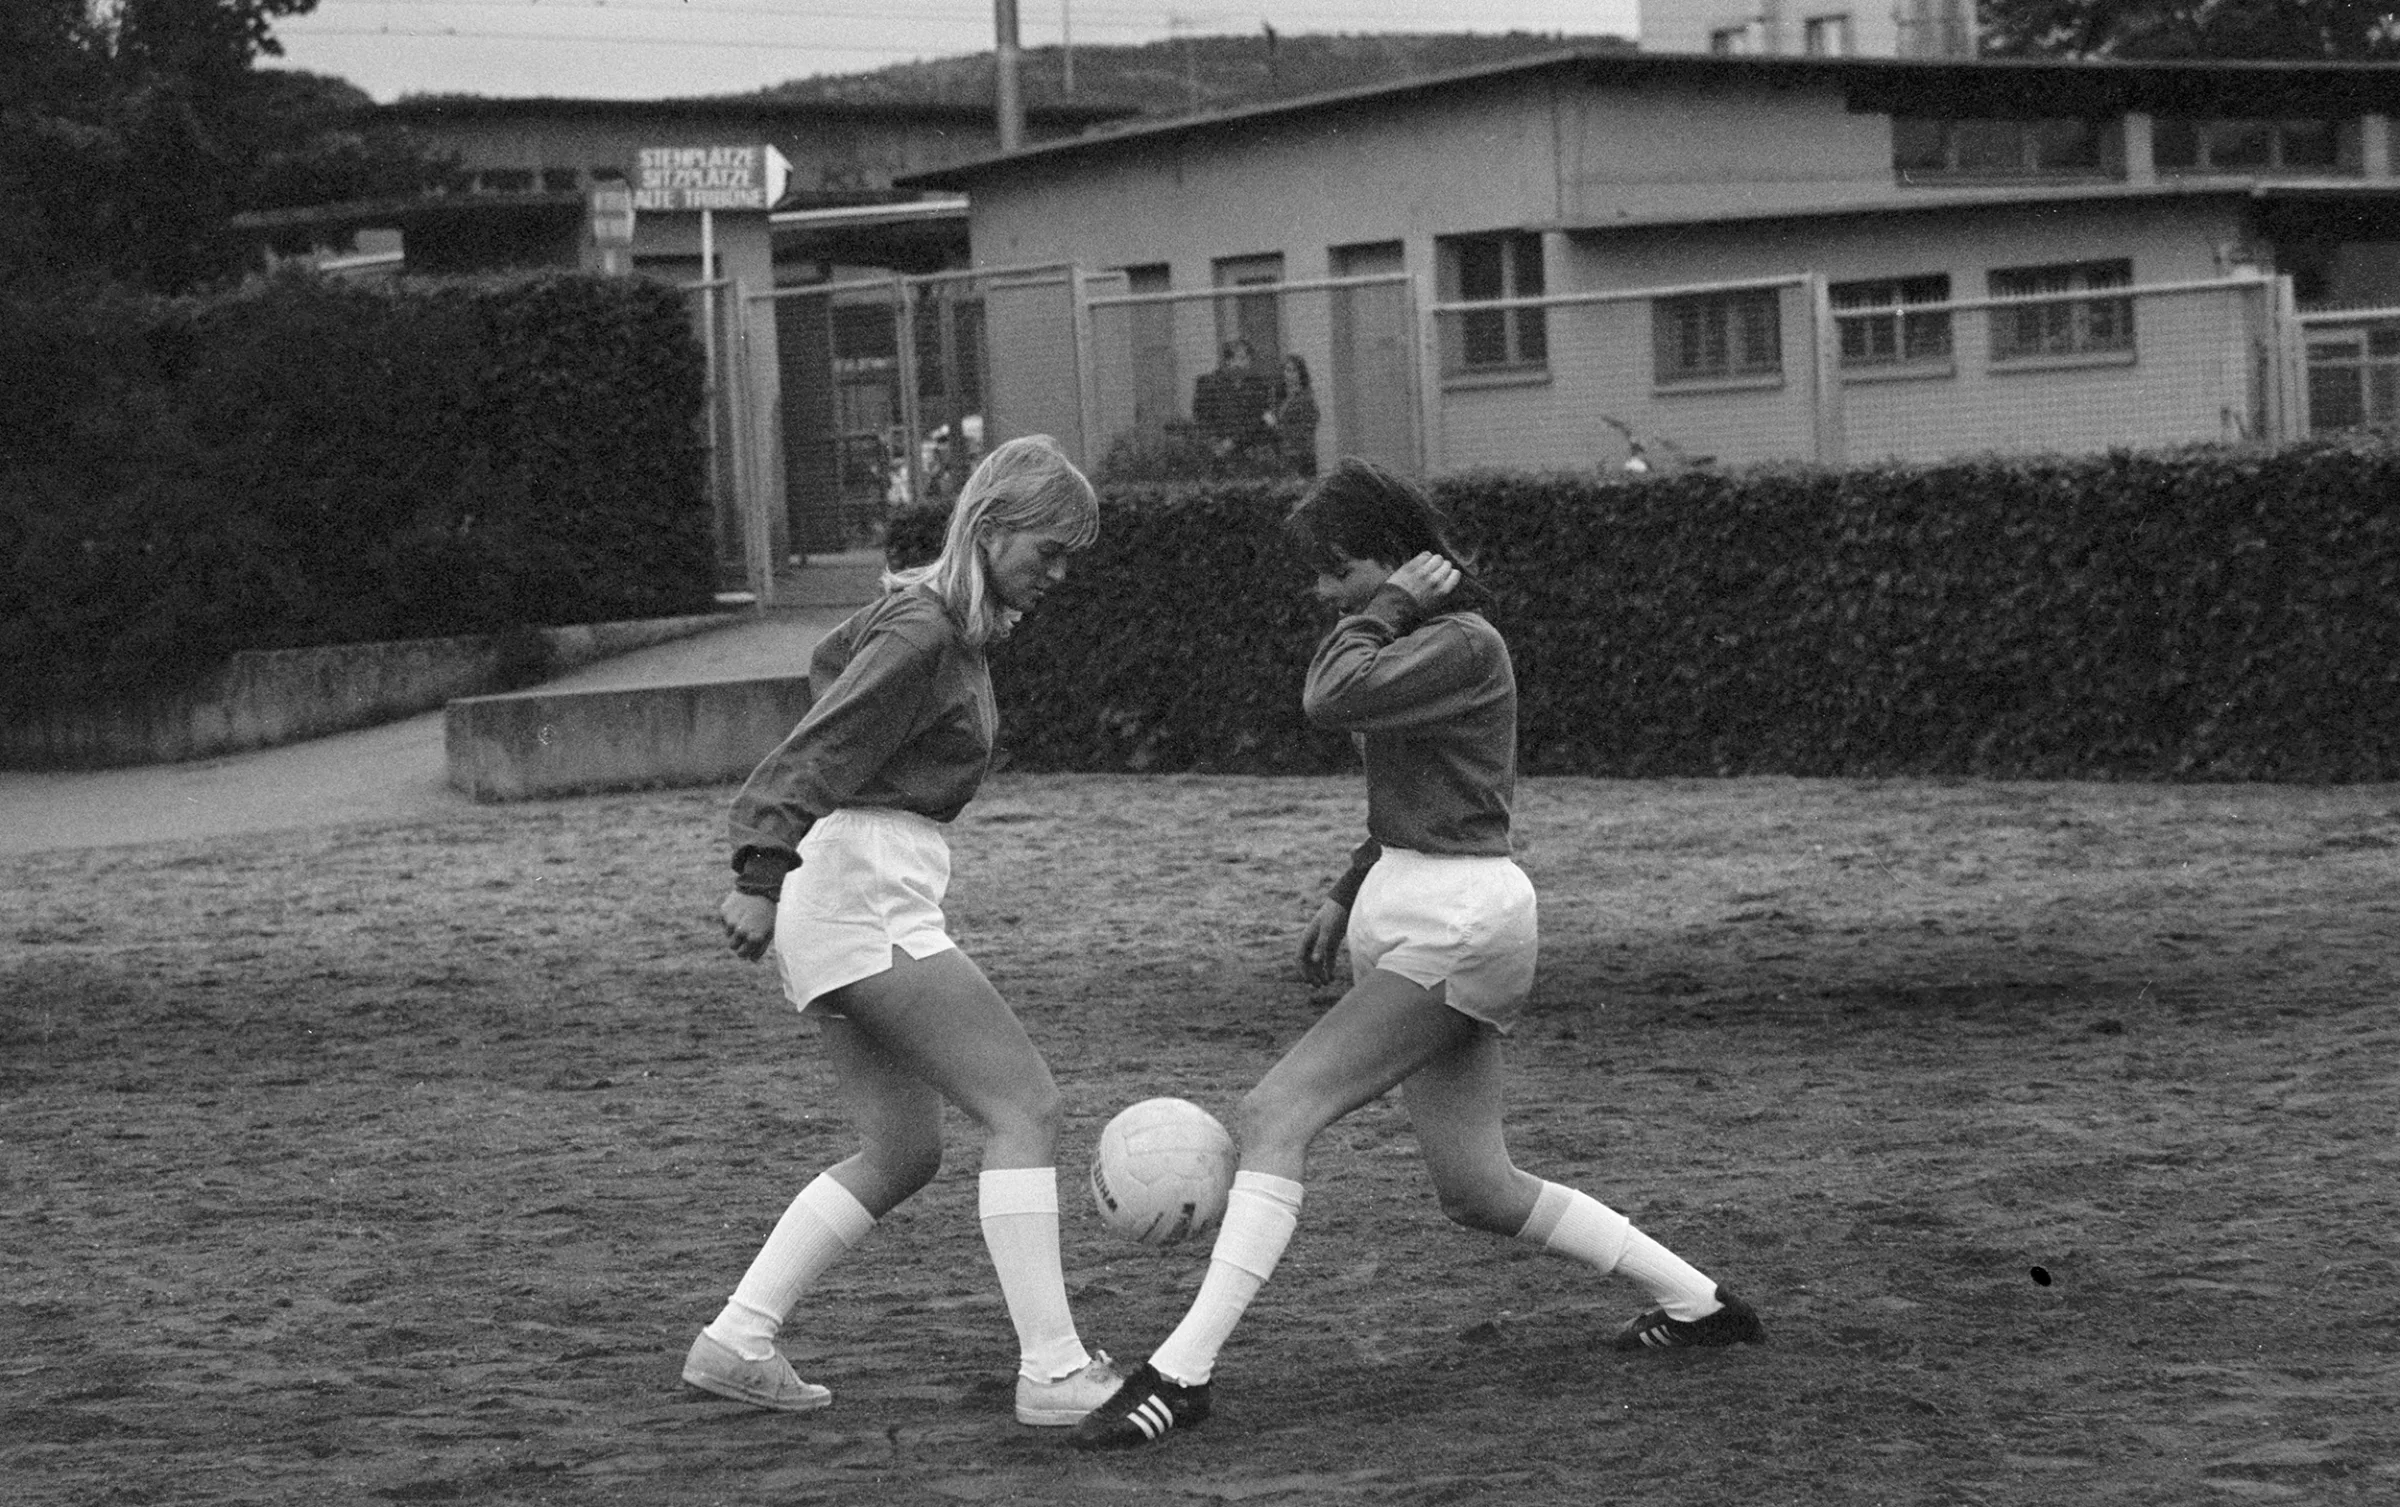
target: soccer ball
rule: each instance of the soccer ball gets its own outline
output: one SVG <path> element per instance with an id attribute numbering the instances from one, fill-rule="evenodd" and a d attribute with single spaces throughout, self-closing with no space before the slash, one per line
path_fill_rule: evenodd
<path id="1" fill-rule="evenodd" d="M 1213 1228 L 1224 1215 L 1235 1164 L 1231 1136 L 1210 1113 L 1181 1098 L 1161 1097 L 1138 1102 L 1117 1114 L 1101 1132 L 1088 1179 L 1101 1221 L 1110 1231 L 1147 1246 L 1165 1247 Z"/>

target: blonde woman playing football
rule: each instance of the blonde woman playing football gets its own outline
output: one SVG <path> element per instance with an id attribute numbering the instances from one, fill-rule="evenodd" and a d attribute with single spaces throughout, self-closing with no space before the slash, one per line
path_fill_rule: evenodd
<path id="1" fill-rule="evenodd" d="M 811 657 L 812 709 L 748 779 L 731 811 L 736 881 L 720 912 L 732 951 L 751 961 L 774 949 L 786 997 L 819 1025 L 839 1100 L 859 1133 L 859 1150 L 817 1176 L 793 1199 L 720 1313 L 691 1344 L 682 1374 L 689 1385 L 758 1407 L 800 1412 L 827 1405 L 830 1392 L 797 1376 L 780 1341 L 788 1318 L 833 1262 L 940 1170 L 943 1102 L 958 1105 L 984 1134 L 978 1217 L 1021 1350 L 1014 1405 L 1020 1423 L 1071 1426 L 1118 1385 L 1115 1370 L 1081 1343 L 1063 1290 L 1055 1154 L 1062 1107 L 1049 1068 L 1011 1009 L 948 935 L 940 907 L 951 868 L 943 830 L 975 794 L 988 768 L 998 724 L 984 649 L 1064 578 L 1068 557 L 1097 539 L 1098 509 L 1090 484 L 1046 436 L 1003 443 L 973 470 L 953 510 L 941 556 L 928 566 L 885 576 L 885 594 L 831 632 Z"/>

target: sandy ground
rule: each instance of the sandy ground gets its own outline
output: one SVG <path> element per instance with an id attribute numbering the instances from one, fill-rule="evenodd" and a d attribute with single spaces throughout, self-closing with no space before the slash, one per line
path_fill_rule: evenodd
<path id="1" fill-rule="evenodd" d="M 973 1223 L 974 1137 L 954 1121 L 949 1170 L 838 1268 L 787 1331 L 798 1363 L 838 1400 L 806 1418 L 754 1413 L 679 1388 L 678 1360 L 794 1190 L 848 1148 L 808 1034 L 712 933 L 724 790 L 645 794 L 18 854 L 0 884 L 0 1498 L 25 1504 L 467 1502 L 1706 1504 L 2385 1503 L 2400 1497 L 2400 1307 L 2392 1232 L 2400 1215 L 2400 789 L 1534 780 L 1522 792 L 1523 862 L 1543 892 L 1543 980 L 1513 1048 L 1512 1151 L 1528 1170 L 1592 1191 L 1761 1305 L 1771 1343 L 1731 1354 L 1619 1357 L 1596 1343 L 1640 1301 L 1626 1283 L 1442 1221 L 1396 1105 L 1369 1106 L 1320 1141 L 1295 1245 L 1220 1363 L 1217 1418 L 1155 1452 L 1087 1459 L 1008 1416 L 1012 1343 Z M 1132 1098 L 1176 1091 L 1222 1112 L 1328 1000 L 1298 981 L 1291 946 L 1363 818 L 1352 781 L 1001 776 L 955 828 L 954 931 L 1021 1011 L 1067 1089 L 1067 1279 L 1088 1339 L 1136 1359 L 1172 1327 L 1205 1253 L 1124 1247 L 1083 1211 L 1074 1181 L 1100 1123 Z"/>

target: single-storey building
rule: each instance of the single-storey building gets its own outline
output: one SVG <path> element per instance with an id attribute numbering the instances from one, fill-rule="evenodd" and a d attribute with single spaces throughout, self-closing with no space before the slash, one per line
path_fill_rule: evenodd
<path id="1" fill-rule="evenodd" d="M 2399 68 L 2387 65 L 1639 55 L 1574 51 L 1197 118 L 1135 124 L 902 176 L 899 186 L 965 193 L 977 267 L 1074 263 L 1092 276 L 1086 329 L 1091 457 L 1145 429 L 1190 425 L 1194 382 L 1239 341 L 1268 372 L 1295 354 L 1311 369 L 1323 417 L 1320 453 L 1367 453 L 1431 468 L 1919 459 L 1983 450 L 2086 449 L 2285 436 L 2339 423 L 2392 422 L 2400 324 L 2351 312 L 2400 307 Z"/>

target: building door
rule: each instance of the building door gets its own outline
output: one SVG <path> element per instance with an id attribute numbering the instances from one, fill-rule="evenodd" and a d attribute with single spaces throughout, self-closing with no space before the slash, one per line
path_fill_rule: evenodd
<path id="1" fill-rule="evenodd" d="M 1280 299 L 1272 289 L 1283 280 L 1283 257 L 1279 254 L 1218 259 L 1214 264 L 1215 284 L 1222 289 L 1258 289 L 1262 291 L 1217 299 L 1219 345 L 1238 339 L 1248 343 L 1256 366 L 1266 373 L 1276 372 L 1283 355 Z"/>
<path id="2" fill-rule="evenodd" d="M 1331 271 L 1338 278 L 1396 275 L 1389 284 L 1334 290 L 1332 311 L 1332 406 L 1334 453 L 1364 457 L 1405 473 L 1416 473 L 1422 466 L 1418 436 L 1414 316 L 1408 283 L 1396 277 L 1405 271 L 1403 243 L 1383 242 L 1332 248 Z"/>
<path id="3" fill-rule="evenodd" d="M 1181 412 L 1181 387 L 1175 343 L 1175 306 L 1162 302 L 1129 306 L 1126 312 L 1133 380 L 1133 416 L 1136 429 L 1158 433 Z M 1125 268 L 1129 294 L 1167 293 L 1171 285 L 1171 269 L 1166 263 Z"/>

